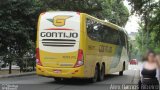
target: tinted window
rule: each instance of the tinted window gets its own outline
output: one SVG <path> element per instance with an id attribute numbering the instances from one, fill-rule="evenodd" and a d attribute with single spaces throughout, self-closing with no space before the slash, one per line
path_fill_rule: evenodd
<path id="1" fill-rule="evenodd" d="M 123 46 L 125 46 L 125 36 L 124 32 L 119 32 L 120 40 L 120 44 Z"/>
<path id="2" fill-rule="evenodd" d="M 106 26 L 104 26 L 103 40 L 103 42 L 108 43 L 114 44 L 118 45 L 119 43 L 119 38 L 118 31 Z"/>
<path id="3" fill-rule="evenodd" d="M 101 24 L 96 22 L 92 20 L 90 20 L 88 19 L 86 23 L 87 25 L 86 24 L 87 28 L 87 33 L 88 35 L 92 40 L 101 41 L 101 37 L 100 32 L 101 28 Z"/>
<path id="4" fill-rule="evenodd" d="M 123 32 L 119 32 L 119 31 L 114 29 L 102 24 L 90 19 L 87 19 L 86 25 L 87 29 L 87 33 L 90 38 L 90 39 L 98 41 L 112 44 L 119 45 L 125 45 L 125 36 Z"/>

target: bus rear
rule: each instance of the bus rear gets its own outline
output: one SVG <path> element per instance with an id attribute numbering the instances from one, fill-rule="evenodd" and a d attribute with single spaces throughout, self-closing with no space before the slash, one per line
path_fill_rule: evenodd
<path id="1" fill-rule="evenodd" d="M 80 14 L 76 12 L 45 12 L 47 13 L 42 13 L 39 18 L 38 25 L 37 37 L 36 54 L 36 73 L 39 75 L 49 77 L 57 77 L 66 78 L 79 77 L 83 77 L 84 75 L 83 64 L 83 51 L 80 46 Z"/>

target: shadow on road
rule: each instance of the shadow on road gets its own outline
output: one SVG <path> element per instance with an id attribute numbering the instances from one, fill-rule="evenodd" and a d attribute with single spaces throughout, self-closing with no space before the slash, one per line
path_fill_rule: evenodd
<path id="1" fill-rule="evenodd" d="M 96 83 L 92 83 L 88 80 L 90 79 L 65 79 L 59 82 L 54 81 L 52 82 L 48 82 L 48 84 L 55 84 L 68 85 L 89 85 L 94 84 Z M 108 74 L 108 75 L 104 77 L 106 78 L 102 81 L 98 81 L 101 82 L 106 81 L 113 78 L 118 77 L 116 78 L 121 77 L 123 77 L 116 74 Z M 97 81 L 97 83 L 98 83 L 98 82 Z"/>

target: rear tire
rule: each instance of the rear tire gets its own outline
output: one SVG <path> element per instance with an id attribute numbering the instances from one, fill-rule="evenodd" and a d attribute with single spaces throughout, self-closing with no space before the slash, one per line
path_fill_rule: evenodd
<path id="1" fill-rule="evenodd" d="M 123 73 L 125 69 L 125 63 L 123 63 L 123 70 L 118 73 L 120 74 L 118 75 L 123 76 Z"/>
<path id="2" fill-rule="evenodd" d="M 94 77 L 89 80 L 93 83 L 97 82 L 98 76 L 98 66 L 96 66 L 95 69 Z"/>
<path id="3" fill-rule="evenodd" d="M 100 71 L 99 80 L 100 81 L 104 80 L 105 74 L 105 66 L 103 64 Z"/>
<path id="4" fill-rule="evenodd" d="M 123 71 L 120 71 L 119 74 L 119 76 L 123 76 Z"/>
<path id="5" fill-rule="evenodd" d="M 61 82 L 62 80 L 62 78 L 57 78 L 57 77 L 53 79 L 57 82 Z"/>

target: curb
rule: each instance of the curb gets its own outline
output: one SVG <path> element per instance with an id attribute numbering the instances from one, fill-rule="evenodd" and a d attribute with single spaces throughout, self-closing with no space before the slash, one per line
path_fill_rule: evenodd
<path id="1" fill-rule="evenodd" d="M 35 72 L 29 72 L 27 73 L 17 74 L 5 75 L 0 75 L 0 78 L 6 78 L 19 77 L 26 76 L 35 75 L 37 73 Z"/>

